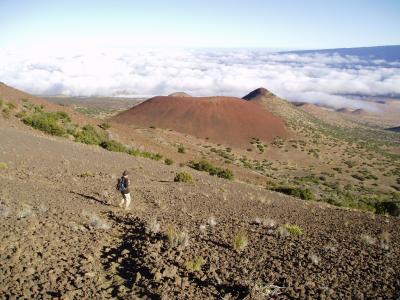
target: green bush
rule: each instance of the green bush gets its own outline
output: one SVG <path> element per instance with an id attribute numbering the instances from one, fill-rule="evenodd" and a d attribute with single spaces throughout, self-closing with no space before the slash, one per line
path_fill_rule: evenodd
<path id="1" fill-rule="evenodd" d="M 302 235 L 304 231 L 300 226 L 293 224 L 294 225 L 289 224 L 285 224 L 284 227 L 285 228 L 286 228 L 289 233 L 293 235 Z"/>
<path id="2" fill-rule="evenodd" d="M 180 154 L 186 153 L 186 151 L 183 145 L 179 145 L 181 146 L 178 146 L 178 153 L 182 153 Z"/>
<path id="3" fill-rule="evenodd" d="M 14 116 L 20 119 L 26 117 L 27 113 L 25 110 L 23 110 L 19 112 Z"/>
<path id="4" fill-rule="evenodd" d="M 128 150 L 126 146 L 114 140 L 108 140 L 101 142 L 100 145 L 103 148 L 109 151 L 118 152 L 128 152 Z"/>
<path id="5" fill-rule="evenodd" d="M 86 125 L 82 127 L 82 129 L 78 132 L 77 132 L 75 136 L 75 140 L 82 143 L 95 145 L 99 145 L 104 141 L 106 140 L 104 135 L 99 134 L 92 125 Z"/>
<path id="6" fill-rule="evenodd" d="M 15 109 L 16 107 L 16 105 L 12 102 L 8 102 L 7 105 L 7 107 L 11 110 Z"/>
<path id="7" fill-rule="evenodd" d="M 165 164 L 168 165 L 172 165 L 173 164 L 173 160 L 172 160 L 168 158 L 167 157 L 164 161 Z"/>
<path id="8" fill-rule="evenodd" d="M 284 186 L 277 186 L 279 187 L 274 187 L 269 189 L 271 190 L 289 195 L 295 197 L 300 198 L 304 200 L 313 200 L 316 198 L 315 197 L 314 193 L 310 190 L 306 188 L 306 189 L 292 187 Z"/>
<path id="9" fill-rule="evenodd" d="M 394 216 L 399 216 L 400 214 L 400 204 L 399 202 L 389 201 L 381 201 L 383 202 L 376 203 L 375 206 L 376 213 L 381 214 L 388 214 Z"/>
<path id="10" fill-rule="evenodd" d="M 162 159 L 162 155 L 158 153 L 154 153 L 146 151 L 144 151 L 140 153 L 141 156 L 147 158 L 148 158 L 159 161 L 160 160 Z"/>
<path id="11" fill-rule="evenodd" d="M 233 246 L 234 250 L 239 251 L 243 250 L 248 244 L 248 237 L 246 233 L 241 231 L 239 231 L 234 237 Z"/>
<path id="12" fill-rule="evenodd" d="M 55 117 L 59 120 L 63 121 L 64 123 L 71 122 L 71 119 L 69 115 L 65 112 L 61 111 L 56 111 L 58 112 L 53 113 Z"/>
<path id="13" fill-rule="evenodd" d="M 8 107 L 4 107 L 6 108 L 3 108 L 2 112 L 4 117 L 8 119 L 10 117 L 11 111 Z"/>
<path id="14" fill-rule="evenodd" d="M 66 133 L 65 129 L 59 124 L 60 117 L 55 113 L 47 113 L 41 112 L 43 113 L 37 113 L 30 116 L 28 116 L 22 119 L 22 120 L 25 124 L 42 131 L 52 135 L 59 136 L 64 136 Z"/>
<path id="15" fill-rule="evenodd" d="M 132 149 L 128 150 L 128 154 L 132 155 L 133 156 L 139 156 L 141 152 L 140 151 L 139 149 L 131 148 Z"/>
<path id="16" fill-rule="evenodd" d="M 189 162 L 189 167 L 190 167 L 197 170 L 202 171 L 208 172 L 210 175 L 231 180 L 235 177 L 232 171 L 228 169 L 223 169 L 215 166 L 209 162 L 205 160 L 202 160 L 198 162 L 192 162 L 194 161 Z"/>
<path id="17" fill-rule="evenodd" d="M 177 173 L 174 179 L 175 182 L 182 182 L 189 183 L 193 183 L 193 178 L 191 174 L 186 172 L 179 172 L 181 173 Z"/>

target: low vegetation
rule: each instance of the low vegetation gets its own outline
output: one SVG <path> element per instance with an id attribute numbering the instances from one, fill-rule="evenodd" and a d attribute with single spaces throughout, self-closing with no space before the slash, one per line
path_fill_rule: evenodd
<path id="1" fill-rule="evenodd" d="M 167 157 L 164 161 L 165 164 L 168 165 L 172 165 L 173 164 L 173 160 L 168 158 Z"/>
<path id="2" fill-rule="evenodd" d="M 187 165 L 195 170 L 208 172 L 210 175 L 215 176 L 226 179 L 232 180 L 234 177 L 234 175 L 232 171 L 228 169 L 225 169 L 214 166 L 213 164 L 205 160 L 202 160 L 198 162 L 190 161 Z"/>
<path id="3" fill-rule="evenodd" d="M 302 235 L 304 233 L 304 229 L 299 226 L 295 224 L 285 224 L 284 227 L 291 235 L 297 235 L 295 236 Z"/>
<path id="4" fill-rule="evenodd" d="M 108 138 L 105 130 L 110 128 L 109 123 L 104 122 L 98 126 L 102 129 L 101 130 L 97 129 L 91 125 L 85 125 L 81 127 L 75 124 L 72 124 L 70 116 L 66 113 L 62 111 L 54 112 L 44 112 L 44 106 L 35 105 L 28 101 L 24 101 L 23 108 L 25 108 L 16 115 L 27 125 L 51 135 L 65 137 L 69 135 L 73 137 L 76 142 L 92 145 L 97 145 L 109 151 L 126 153 L 130 155 L 143 157 L 158 161 L 164 157 L 160 154 L 147 151 L 143 151 L 134 148 L 130 148 L 120 142 Z M 166 160 L 166 164 L 172 163 L 172 160 Z"/>
<path id="5" fill-rule="evenodd" d="M 246 233 L 242 231 L 240 231 L 234 236 L 233 245 L 233 249 L 237 251 L 242 251 L 248 244 L 248 237 Z"/>
<path id="6" fill-rule="evenodd" d="M 185 152 L 186 154 L 186 150 L 184 146 L 183 145 L 179 145 L 177 149 L 178 153 L 184 154 Z"/>
<path id="7" fill-rule="evenodd" d="M 37 112 L 32 115 L 24 117 L 22 120 L 25 124 L 42 131 L 51 135 L 58 136 L 65 136 L 67 132 L 61 124 L 65 122 L 69 122 L 70 119 L 60 112 Z"/>
<path id="8" fill-rule="evenodd" d="M 105 149 L 109 151 L 118 152 L 127 152 L 128 150 L 128 148 L 124 145 L 114 140 L 105 140 L 100 143 L 100 146 Z"/>
<path id="9" fill-rule="evenodd" d="M 194 181 L 193 177 L 190 173 L 184 172 L 180 172 L 175 175 L 174 180 L 176 182 L 193 183 Z"/>
<path id="10" fill-rule="evenodd" d="M 304 189 L 296 187 L 283 186 L 279 186 L 277 187 L 273 187 L 269 188 L 270 190 L 282 193 L 295 197 L 305 200 L 314 200 L 315 198 L 315 196 L 313 192 L 309 189 Z"/>
<path id="11" fill-rule="evenodd" d="M 104 122 L 100 124 L 99 127 L 105 130 L 112 128 L 111 127 L 111 126 L 108 122 Z"/>
<path id="12" fill-rule="evenodd" d="M 186 263 L 186 267 L 188 271 L 193 272 L 197 272 L 201 271 L 202 267 L 205 263 L 204 259 L 202 257 L 198 256 L 193 260 L 191 260 Z"/>
<path id="13" fill-rule="evenodd" d="M 177 230 L 175 226 L 171 224 L 167 226 L 166 235 L 170 247 L 173 248 L 180 246 L 184 247 L 188 245 L 189 243 L 189 236 L 187 232 L 188 231 L 183 230 L 181 231 Z"/>

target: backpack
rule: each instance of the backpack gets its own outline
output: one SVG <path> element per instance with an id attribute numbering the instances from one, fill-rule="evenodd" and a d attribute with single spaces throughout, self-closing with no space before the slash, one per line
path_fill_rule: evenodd
<path id="1" fill-rule="evenodd" d="M 122 177 L 118 179 L 118 181 L 116 189 L 121 192 L 122 192 L 126 189 L 125 182 L 124 178 Z"/>

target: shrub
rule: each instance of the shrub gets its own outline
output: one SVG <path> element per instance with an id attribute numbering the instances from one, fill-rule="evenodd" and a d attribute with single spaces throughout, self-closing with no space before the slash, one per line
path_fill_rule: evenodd
<path id="1" fill-rule="evenodd" d="M 167 228 L 166 236 L 170 246 L 172 248 L 180 246 L 187 246 L 189 242 L 189 236 L 187 232 L 185 231 L 177 231 L 174 225 L 169 225 Z"/>
<path id="2" fill-rule="evenodd" d="M 20 119 L 26 117 L 27 113 L 25 110 L 23 110 L 19 112 L 14 116 Z"/>
<path id="3" fill-rule="evenodd" d="M 173 164 L 173 160 L 168 158 L 167 157 L 164 161 L 165 164 L 168 165 L 172 165 Z"/>
<path id="4" fill-rule="evenodd" d="M 61 111 L 56 111 L 58 112 L 53 113 L 56 119 L 61 120 L 66 123 L 67 122 L 71 122 L 71 119 L 69 115 L 65 112 Z"/>
<path id="5" fill-rule="evenodd" d="M 388 214 L 394 216 L 399 216 L 400 214 L 400 204 L 399 202 L 389 201 L 383 201 L 375 204 L 375 207 L 376 213 L 381 214 Z"/>
<path id="6" fill-rule="evenodd" d="M 41 112 L 43 113 L 37 113 L 33 115 L 25 117 L 22 120 L 25 124 L 42 131 L 55 136 L 64 136 L 66 133 L 65 129 L 61 126 L 60 126 L 59 122 L 58 122 L 60 118 L 57 114 L 58 113 L 47 113 Z"/>
<path id="7" fill-rule="evenodd" d="M 104 122 L 100 124 L 99 127 L 105 130 L 109 129 L 110 127 L 111 129 L 111 126 L 108 122 Z"/>
<path id="8" fill-rule="evenodd" d="M 301 227 L 295 224 L 285 224 L 284 226 L 291 235 L 302 235 L 304 231 Z"/>
<path id="9" fill-rule="evenodd" d="M 314 193 L 310 190 L 306 188 L 306 189 L 297 188 L 293 187 L 283 186 L 279 186 L 277 187 L 273 187 L 269 189 L 271 190 L 289 195 L 295 197 L 300 198 L 304 200 L 313 200 L 316 198 L 315 197 Z"/>
<path id="10" fill-rule="evenodd" d="M 162 159 L 162 155 L 158 153 L 154 153 L 146 151 L 142 151 L 144 152 L 140 152 L 140 155 L 143 157 L 148 158 L 159 161 L 160 160 Z"/>
<path id="11" fill-rule="evenodd" d="M 248 243 L 248 239 L 247 234 L 241 231 L 237 233 L 234 238 L 233 245 L 234 250 L 239 251 L 243 250 L 247 245 Z"/>
<path id="12" fill-rule="evenodd" d="M 108 140 L 101 142 L 100 145 L 103 148 L 109 151 L 118 152 L 127 152 L 128 150 L 126 146 L 114 140 Z"/>
<path id="13" fill-rule="evenodd" d="M 8 164 L 3 162 L 0 162 L 0 169 L 7 169 L 8 168 Z"/>
<path id="14" fill-rule="evenodd" d="M 11 110 L 15 109 L 16 107 L 16 105 L 12 102 L 8 102 L 7 105 L 7 107 Z"/>
<path id="15" fill-rule="evenodd" d="M 4 117 L 8 119 L 10 117 L 11 111 L 8 107 L 5 107 L 2 111 Z"/>
<path id="16" fill-rule="evenodd" d="M 133 149 L 128 150 L 128 154 L 132 155 L 133 156 L 139 156 L 141 152 L 139 151 L 141 150 L 137 149 L 131 148 Z"/>
<path id="17" fill-rule="evenodd" d="M 177 173 L 174 179 L 175 182 L 182 182 L 189 183 L 193 183 L 193 178 L 191 174 L 186 172 L 179 172 L 181 173 Z"/>
<path id="18" fill-rule="evenodd" d="M 178 148 L 178 153 L 183 153 L 181 154 L 186 153 L 186 151 L 183 145 L 179 145 Z"/>
<path id="19" fill-rule="evenodd" d="M 86 125 L 82 127 L 82 129 L 75 136 L 75 141 L 87 144 L 98 145 L 100 144 L 105 140 L 105 136 L 102 135 L 97 132 L 93 126 L 89 125 Z"/>
<path id="20" fill-rule="evenodd" d="M 203 258 L 199 256 L 198 256 L 193 260 L 195 261 L 189 261 L 186 263 L 186 267 L 188 271 L 193 272 L 197 272 L 201 271 L 202 267 L 203 266 L 205 262 Z"/>
<path id="21" fill-rule="evenodd" d="M 198 162 L 189 161 L 189 167 L 190 167 L 197 170 L 202 171 L 208 172 L 210 175 L 231 180 L 235 177 L 232 171 L 228 169 L 224 169 L 217 167 L 213 165 L 209 162 L 205 160 L 202 160 Z"/>

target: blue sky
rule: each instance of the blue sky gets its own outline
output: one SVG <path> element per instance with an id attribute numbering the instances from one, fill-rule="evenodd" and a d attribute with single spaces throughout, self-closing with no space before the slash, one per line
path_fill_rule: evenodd
<path id="1" fill-rule="evenodd" d="M 352 0 L 342 1 L 282 0 L 278 1 L 256 0 L 239 1 L 225 0 L 180 1 L 176 0 L 131 1 L 73 0 L 66 1 L 42 0 L 33 1 L 11 0 L 0 0 L 0 48 L 25 47 L 37 44 L 49 46 L 56 44 L 96 44 L 120 46 L 130 45 L 149 46 L 220 47 L 259 47 L 289 49 L 309 49 L 400 44 L 400 0 L 388 1 Z"/>

